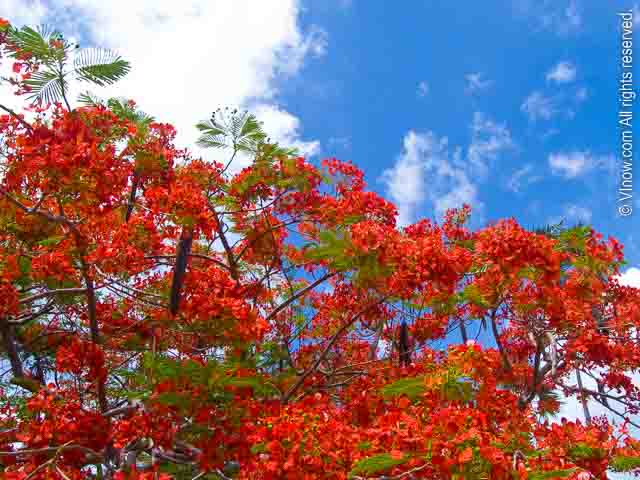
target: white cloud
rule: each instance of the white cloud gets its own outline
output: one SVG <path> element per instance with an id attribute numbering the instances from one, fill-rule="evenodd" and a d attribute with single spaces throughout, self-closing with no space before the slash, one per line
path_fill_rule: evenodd
<path id="1" fill-rule="evenodd" d="M 436 154 L 440 154 L 446 146 L 446 138 L 444 143 L 437 140 L 431 132 L 420 134 L 410 130 L 403 139 L 404 151 L 398 158 L 394 166 L 384 171 L 382 175 L 382 179 L 386 186 L 387 192 L 398 208 L 399 212 L 398 224 L 403 225 L 410 224 L 413 220 L 414 210 L 425 200 L 424 179 L 426 172 L 435 161 L 432 157 Z"/>
<path id="2" fill-rule="evenodd" d="M 546 77 L 547 81 L 552 81 L 558 83 L 570 83 L 574 81 L 576 77 L 577 70 L 575 66 L 570 62 L 566 61 L 562 61 L 556 65 L 547 73 Z"/>
<path id="3" fill-rule="evenodd" d="M 548 163 L 553 174 L 569 179 L 578 177 L 595 168 L 606 167 L 610 165 L 614 160 L 612 156 L 594 156 L 590 151 L 572 151 L 570 152 L 565 152 L 551 153 L 548 158 Z"/>
<path id="4" fill-rule="evenodd" d="M 447 137 L 440 138 L 430 131 L 420 133 L 410 130 L 405 136 L 403 142 L 404 149 L 393 167 L 384 171 L 382 177 L 387 189 L 387 193 L 399 208 L 398 224 L 402 226 L 409 224 L 416 220 L 415 216 L 417 208 L 428 199 L 437 217 L 441 217 L 447 209 L 461 206 L 465 203 L 471 204 L 478 209 L 482 209 L 482 204 L 477 198 L 477 188 L 469 179 L 464 169 L 457 166 L 460 162 L 460 152 L 459 148 L 450 155 Z"/>
<path id="5" fill-rule="evenodd" d="M 2 16 L 11 22 L 17 24 L 30 24 L 35 25 L 40 24 L 42 19 L 44 18 L 48 11 L 46 4 L 40 0 L 3 0 L 2 7 Z"/>
<path id="6" fill-rule="evenodd" d="M 421 81 L 418 85 L 417 93 L 418 97 L 423 97 L 427 96 L 430 90 L 430 88 L 429 84 L 425 81 Z"/>
<path id="7" fill-rule="evenodd" d="M 467 159 L 477 174 L 483 178 L 487 175 L 490 162 L 496 159 L 499 153 L 515 147 L 509 129 L 503 124 L 496 123 L 480 112 L 475 112 L 474 114 L 471 128 L 472 132 L 472 139 L 468 149 Z"/>
<path id="8" fill-rule="evenodd" d="M 46 4 L 40 0 L 29 1 L 21 0 L 3 0 L 0 16 L 19 26 L 24 24 L 33 25 L 37 25 L 42 24 L 49 11 Z M 18 111 L 23 104 L 22 100 L 14 96 L 12 93 L 14 89 L 4 82 L 0 82 L 0 103 L 8 107 Z M 7 59 L 0 59 L 0 78 L 9 77 L 12 75 L 11 71 L 12 61 Z M 29 118 L 29 113 L 25 116 Z"/>
<path id="9" fill-rule="evenodd" d="M 551 31 L 560 36 L 565 36 L 580 32 L 583 24 L 582 9 L 579 0 L 514 0 L 513 4 L 518 14 L 525 17 L 534 19 L 535 23 L 535 27 Z"/>
<path id="10" fill-rule="evenodd" d="M 446 137 L 439 137 L 432 131 L 421 132 L 409 131 L 403 139 L 403 150 L 392 167 L 383 172 L 382 179 L 386 186 L 387 193 L 399 208 L 399 225 L 407 225 L 415 220 L 416 210 L 426 202 L 432 207 L 436 217 L 440 218 L 448 209 L 460 207 L 465 203 L 471 205 L 479 218 L 485 205 L 479 200 L 479 184 L 486 179 L 490 164 L 497 159 L 500 153 L 515 146 L 510 133 L 506 126 L 495 122 L 479 112 L 475 112 L 471 126 L 471 141 L 465 153 L 461 147 L 451 148 Z"/>
<path id="11" fill-rule="evenodd" d="M 484 74 L 480 72 L 476 72 L 465 75 L 466 84 L 465 91 L 468 95 L 472 95 L 478 92 L 485 90 L 490 87 L 494 81 L 484 78 Z"/>
<path id="12" fill-rule="evenodd" d="M 532 122 L 540 119 L 548 120 L 559 112 L 555 99 L 545 96 L 541 91 L 534 91 L 527 97 L 521 107 L 521 111 L 527 115 Z"/>
<path id="13" fill-rule="evenodd" d="M 162 121 L 173 123 L 178 130 L 177 145 L 192 147 L 197 136 L 194 125 L 218 107 L 227 105 L 258 109 L 272 137 L 312 151 L 318 147 L 317 142 L 305 142 L 300 139 L 300 125 L 298 119 L 277 105 L 278 81 L 287 76 L 298 73 L 308 58 L 324 54 L 327 47 L 327 34 L 316 26 L 302 32 L 299 23 L 300 6 L 298 0 L 283 0 L 275 3 L 253 2 L 246 0 L 230 2 L 219 0 L 204 2 L 189 0 L 177 3 L 172 0 L 112 0 L 105 2 L 90 0 L 56 0 L 43 7 L 39 18 L 30 18 L 21 0 L 10 0 L 9 8 L 3 9 L 3 16 L 35 24 L 44 19 L 69 34 L 79 36 L 83 46 L 97 45 L 115 49 L 132 63 L 133 69 L 125 79 L 113 87 L 95 92 L 101 96 L 117 95 L 135 99 L 141 108 Z M 204 156 L 211 159 L 211 151 Z"/>
<path id="14" fill-rule="evenodd" d="M 619 275 L 618 279 L 621 285 L 637 288 L 640 288 L 640 268 L 634 267 L 629 267 L 626 271 Z"/>
<path id="15" fill-rule="evenodd" d="M 441 193 L 434 195 L 433 200 L 435 212 L 438 217 L 442 216 L 447 210 L 454 208 L 459 208 L 465 204 L 469 204 L 473 207 L 476 214 L 481 213 L 485 205 L 478 199 L 478 187 L 469 178 L 467 172 L 463 169 L 455 168 L 448 164 L 444 164 L 438 174 L 441 178 L 443 185 Z"/>
<path id="16" fill-rule="evenodd" d="M 554 174 L 562 176 L 566 178 L 573 178 L 578 176 L 585 172 L 590 166 L 590 158 L 586 152 L 571 152 L 569 153 L 555 153 L 549 155 L 548 162 Z"/>
<path id="17" fill-rule="evenodd" d="M 555 117 L 562 117 L 569 119 L 574 117 L 579 106 L 588 98 L 589 92 L 586 87 L 582 86 L 576 89 L 574 93 L 564 92 L 560 92 L 553 95 L 548 95 L 539 90 L 535 90 L 525 99 L 520 108 L 523 113 L 526 114 L 531 122 L 535 122 L 539 120 L 549 120 Z M 560 78 L 569 79 L 569 74 L 563 71 L 558 72 L 554 67 L 547 75 L 547 80 L 553 75 L 552 81 L 559 83 Z"/>
<path id="18" fill-rule="evenodd" d="M 298 118 L 289 113 L 270 104 L 255 105 L 252 110 L 258 119 L 264 123 L 265 130 L 271 138 L 276 140 L 285 146 L 295 148 L 303 155 L 311 156 L 318 153 L 320 145 L 318 141 L 302 141 L 299 134 L 300 122 Z"/>
<path id="19" fill-rule="evenodd" d="M 512 191 L 518 193 L 522 190 L 522 188 L 534 183 L 542 179 L 542 176 L 533 174 L 535 168 L 533 164 L 526 164 L 521 168 L 515 171 L 512 175 L 507 182 L 507 188 Z"/>

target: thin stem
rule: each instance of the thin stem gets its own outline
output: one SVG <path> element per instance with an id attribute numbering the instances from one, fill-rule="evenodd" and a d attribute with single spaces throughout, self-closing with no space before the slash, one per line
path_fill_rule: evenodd
<path id="1" fill-rule="evenodd" d="M 303 373 L 289 390 L 285 393 L 281 399 L 282 403 L 287 403 L 289 400 L 302 385 L 308 376 L 315 372 L 326 356 L 337 341 L 347 329 L 351 326 L 363 315 L 372 308 L 387 300 L 385 297 L 369 305 L 357 313 L 336 332 L 318 357 L 308 369 Z"/>
<path id="2" fill-rule="evenodd" d="M 33 133 L 33 127 L 12 109 L 4 105 L 0 104 L 0 108 L 8 113 L 28 130 Z"/>

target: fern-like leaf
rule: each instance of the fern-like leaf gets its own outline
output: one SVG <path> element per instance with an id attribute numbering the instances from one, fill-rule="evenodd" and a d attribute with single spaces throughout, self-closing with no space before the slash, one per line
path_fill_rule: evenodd
<path id="1" fill-rule="evenodd" d="M 9 44 L 8 48 L 14 58 L 18 52 L 29 52 L 34 58 L 47 64 L 56 59 L 60 59 L 64 57 L 64 49 L 54 48 L 50 45 L 50 40 L 62 38 L 60 33 L 43 24 L 36 29 L 26 26 L 19 29 L 11 29 L 8 35 Z"/>
<path id="2" fill-rule="evenodd" d="M 229 146 L 224 126 L 220 124 L 214 118 L 210 120 L 204 120 L 196 124 L 196 128 L 201 132 L 201 135 L 196 142 L 199 147 L 206 148 L 225 148 Z"/>
<path id="3" fill-rule="evenodd" d="M 125 76 L 130 70 L 130 64 L 115 53 L 107 49 L 97 48 L 83 49 L 74 59 L 74 70 L 79 80 L 90 82 L 100 86 L 111 85 Z"/>
<path id="4" fill-rule="evenodd" d="M 111 98 L 107 101 L 107 105 L 115 115 L 120 118 L 128 120 L 134 123 L 139 127 L 143 127 L 145 128 L 155 121 L 154 117 L 140 110 L 129 104 L 126 98 Z"/>
<path id="5" fill-rule="evenodd" d="M 384 453 L 362 459 L 355 463 L 349 475 L 350 478 L 362 475 L 368 476 L 389 470 L 410 460 L 410 457 L 405 455 L 399 458 L 394 458 L 390 453 Z"/>
<path id="6" fill-rule="evenodd" d="M 88 91 L 81 93 L 78 97 L 78 101 L 81 105 L 85 106 L 96 107 L 104 104 L 101 99 L 92 93 Z"/>
<path id="7" fill-rule="evenodd" d="M 235 110 L 229 114 L 225 111 L 215 115 L 209 120 L 199 122 L 196 126 L 201 133 L 201 135 L 197 141 L 198 145 L 204 148 L 232 148 L 239 152 L 245 152 L 251 154 L 257 153 L 259 146 L 264 144 L 267 138 L 266 133 L 262 130 L 262 126 L 255 116 L 246 112 L 239 113 Z"/>
<path id="8" fill-rule="evenodd" d="M 31 77 L 23 81 L 23 84 L 31 89 L 31 94 L 28 98 L 45 104 L 50 103 L 54 103 L 58 101 L 62 98 L 64 89 L 66 88 L 66 84 L 64 77 L 60 77 L 56 72 L 46 69 L 34 73 Z"/>

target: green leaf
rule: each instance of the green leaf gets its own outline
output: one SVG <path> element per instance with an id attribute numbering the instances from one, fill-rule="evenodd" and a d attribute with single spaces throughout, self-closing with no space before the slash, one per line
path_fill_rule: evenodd
<path id="1" fill-rule="evenodd" d="M 30 258 L 24 256 L 20 256 L 18 260 L 18 263 L 20 271 L 23 275 L 27 275 L 31 270 L 32 262 Z"/>
<path id="2" fill-rule="evenodd" d="M 251 453 L 255 455 L 258 454 L 263 453 L 267 451 L 265 442 L 259 442 L 261 443 L 255 444 L 250 448 Z"/>
<path id="3" fill-rule="evenodd" d="M 26 79 L 21 83 L 30 88 L 31 92 L 28 98 L 31 100 L 38 101 L 47 104 L 56 102 L 63 98 L 63 92 L 66 87 L 66 81 L 55 71 L 48 69 L 43 69 L 32 74 L 30 78 Z"/>
<path id="4" fill-rule="evenodd" d="M 160 403 L 169 406 L 174 406 L 182 408 L 187 408 L 190 404 L 190 397 L 176 392 L 166 392 L 159 395 L 156 400 Z"/>
<path id="5" fill-rule="evenodd" d="M 102 105 L 103 103 L 101 99 L 92 93 L 88 91 L 81 93 L 78 97 L 78 102 L 84 106 L 95 107 Z"/>
<path id="6" fill-rule="evenodd" d="M 361 451 L 365 451 L 371 448 L 372 444 L 371 442 L 367 441 L 362 441 L 364 442 L 360 442 L 357 446 L 357 449 Z"/>
<path id="7" fill-rule="evenodd" d="M 473 397 L 473 385 L 470 381 L 466 381 L 456 378 L 449 378 L 442 386 L 442 393 L 447 400 L 469 402 Z"/>
<path id="8" fill-rule="evenodd" d="M 594 448 L 582 443 L 579 443 L 570 448 L 568 452 L 569 457 L 574 460 L 579 460 L 596 459 L 603 458 L 605 454 L 604 450 L 598 448 Z"/>
<path id="9" fill-rule="evenodd" d="M 8 39 L 10 43 L 9 49 L 15 57 L 18 52 L 28 52 L 36 59 L 48 63 L 58 55 L 60 49 L 53 49 L 48 42 L 52 39 L 61 37 L 60 33 L 44 25 L 35 29 L 25 26 L 20 29 L 12 29 L 10 30 Z"/>
<path id="10" fill-rule="evenodd" d="M 91 48 L 80 51 L 74 59 L 74 69 L 78 79 L 101 86 L 111 85 L 125 76 L 131 69 L 130 63 L 123 59 L 118 55 L 110 50 L 101 48 Z"/>
<path id="11" fill-rule="evenodd" d="M 419 377 L 409 377 L 398 380 L 382 388 L 382 394 L 386 397 L 395 397 L 405 395 L 413 400 L 423 394 L 426 390 L 425 377 L 421 376 Z"/>
<path id="12" fill-rule="evenodd" d="M 64 239 L 64 236 L 54 236 L 42 240 L 38 242 L 37 241 L 37 245 L 46 247 L 51 246 L 57 245 L 60 241 Z"/>
<path id="13" fill-rule="evenodd" d="M 489 303 L 485 300 L 476 284 L 468 284 L 464 289 L 462 293 L 462 298 L 467 301 L 477 306 L 486 308 L 489 307 Z"/>
<path id="14" fill-rule="evenodd" d="M 138 136 L 145 136 L 148 131 L 149 125 L 155 121 L 154 117 L 130 105 L 126 98 L 111 98 L 107 101 L 107 105 L 112 112 L 117 116 L 122 119 L 128 120 L 136 125 L 138 129 Z"/>
<path id="15" fill-rule="evenodd" d="M 255 116 L 246 112 L 238 112 L 235 110 L 230 113 L 225 112 L 215 112 L 211 119 L 202 121 L 196 124 L 196 128 L 202 133 L 196 143 L 203 148 L 232 148 L 236 151 L 243 151 L 249 153 L 257 153 L 260 146 L 264 143 L 267 138 L 266 133 L 262 130 L 262 126 Z"/>
<path id="16" fill-rule="evenodd" d="M 609 468 L 616 472 L 627 472 L 638 469 L 640 468 L 640 457 L 634 457 L 616 456 L 609 462 Z"/>
<path id="17" fill-rule="evenodd" d="M 402 464 L 408 461 L 410 457 L 406 455 L 403 457 L 398 459 L 394 458 L 388 453 L 384 453 L 360 460 L 354 465 L 349 475 L 350 477 L 364 475 L 366 476 L 386 471 L 394 467 Z"/>

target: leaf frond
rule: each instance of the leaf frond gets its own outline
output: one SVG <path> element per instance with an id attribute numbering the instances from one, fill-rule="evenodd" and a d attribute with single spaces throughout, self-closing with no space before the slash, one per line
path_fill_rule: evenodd
<path id="1" fill-rule="evenodd" d="M 41 102 L 45 104 L 58 102 L 63 96 L 63 92 L 65 87 L 64 78 L 61 78 L 56 72 L 49 70 L 43 70 L 35 72 L 30 78 L 23 81 L 23 84 L 31 90 L 31 94 L 28 98 L 35 101 Z"/>
<path id="2" fill-rule="evenodd" d="M 62 35 L 56 30 L 46 25 L 41 25 L 35 29 L 29 26 L 25 26 L 19 29 L 12 28 L 8 33 L 8 49 L 14 58 L 19 54 L 30 53 L 34 58 L 47 64 L 54 60 L 64 60 L 65 48 L 56 48 L 51 45 L 51 40 L 62 40 Z"/>
<path id="3" fill-rule="evenodd" d="M 78 101 L 81 105 L 86 106 L 96 107 L 104 104 L 102 100 L 91 92 L 85 91 L 78 96 Z"/>
<path id="4" fill-rule="evenodd" d="M 107 49 L 97 48 L 88 48 L 79 52 L 74 59 L 74 70 L 79 80 L 93 83 L 99 86 L 104 86 L 113 84 L 125 76 L 130 70 L 130 63 L 123 59 L 113 51 Z"/>

